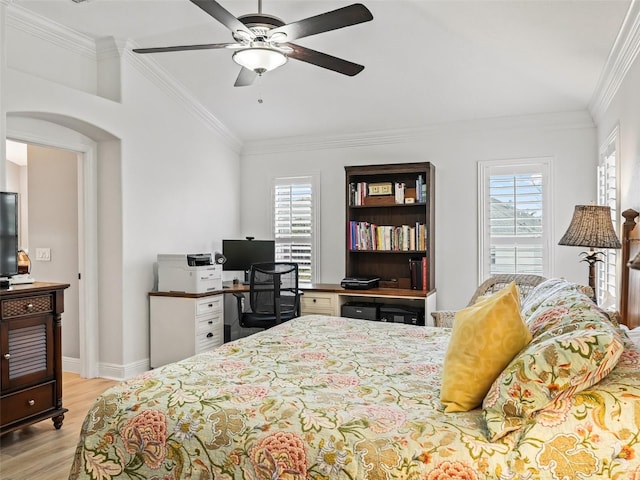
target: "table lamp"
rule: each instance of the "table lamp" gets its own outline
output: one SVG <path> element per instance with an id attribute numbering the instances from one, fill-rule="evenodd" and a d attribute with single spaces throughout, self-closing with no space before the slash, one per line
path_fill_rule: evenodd
<path id="1" fill-rule="evenodd" d="M 18 274 L 30 274 L 31 264 L 30 258 L 25 250 L 21 249 L 18 252 Z"/>
<path id="2" fill-rule="evenodd" d="M 621 248 L 621 244 L 615 232 L 612 224 L 610 207 L 593 205 L 576 205 L 571 223 L 563 236 L 559 241 L 559 245 L 578 246 L 589 247 L 589 251 L 581 252 L 582 260 L 589 264 L 589 285 L 593 290 L 596 297 L 595 263 L 602 260 L 599 256 L 605 252 L 595 251 L 594 248 Z"/>

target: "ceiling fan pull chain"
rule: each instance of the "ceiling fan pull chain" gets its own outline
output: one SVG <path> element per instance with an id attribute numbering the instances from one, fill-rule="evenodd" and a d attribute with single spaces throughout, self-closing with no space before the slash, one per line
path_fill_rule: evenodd
<path id="1" fill-rule="evenodd" d="M 257 81 L 258 93 L 258 98 L 257 100 L 259 104 L 263 104 L 263 101 L 261 89 L 262 79 L 262 75 L 258 75 Z"/>

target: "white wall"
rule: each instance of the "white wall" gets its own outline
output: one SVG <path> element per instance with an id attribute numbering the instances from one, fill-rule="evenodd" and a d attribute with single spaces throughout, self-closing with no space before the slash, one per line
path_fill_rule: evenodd
<path id="1" fill-rule="evenodd" d="M 27 149 L 28 155 L 28 187 L 26 191 L 29 199 L 29 222 L 28 227 L 30 243 L 31 275 L 39 281 L 68 283 L 70 287 L 65 290 L 64 313 L 62 320 L 62 357 L 79 358 L 79 329 L 78 254 L 78 219 L 77 154 L 69 151 L 29 145 Z M 36 248 L 49 248 L 51 256 L 49 261 L 39 261 L 36 255 Z"/>
<path id="2" fill-rule="evenodd" d="M 91 55 L 85 38 L 78 44 L 60 45 L 60 33 L 37 35 L 12 17 L 0 29 L 6 36 L 7 66 L 0 65 L 0 111 L 6 111 L 9 120 L 30 130 L 33 117 L 47 121 L 36 125 L 36 136 L 43 135 L 49 124 L 57 124 L 95 140 L 97 145 L 98 167 L 97 189 L 98 193 L 99 350 L 100 374 L 121 378 L 146 369 L 148 365 L 148 292 L 154 288 L 154 264 L 158 253 L 200 252 L 220 249 L 221 238 L 239 235 L 239 146 L 229 134 L 216 126 L 215 119 L 206 117 L 179 87 L 170 83 L 127 49 L 111 52 L 121 57 L 120 69 L 108 68 L 122 77 L 102 80 L 99 89 L 96 84 L 97 59 Z M 121 102 L 97 96 L 97 90 L 105 92 L 121 91 Z M 110 88 L 109 81 L 121 83 L 121 88 Z M 0 160 L 0 168 L 4 179 L 4 160 Z M 3 120 L 0 131 L 4 135 L 6 127 Z M 7 17 L 13 13 L 9 4 Z"/>
<path id="3" fill-rule="evenodd" d="M 598 128 L 598 145 L 602 145 L 615 127 L 619 126 L 620 144 L 619 158 L 620 164 L 620 175 L 621 211 L 632 208 L 640 212 L 640 59 L 637 55 L 635 60 L 626 75 L 618 90 L 608 107 L 596 120 Z"/>
<path id="4" fill-rule="evenodd" d="M 338 283 L 344 275 L 345 195 L 344 166 L 348 165 L 428 161 L 436 166 L 436 284 L 439 309 L 460 308 L 466 304 L 478 285 L 477 219 L 477 162 L 481 160 L 552 157 L 554 182 L 553 201 L 554 274 L 587 284 L 587 267 L 579 262 L 578 249 L 555 245 L 568 226 L 575 205 L 596 200 L 596 151 L 595 128 L 588 113 L 584 112 L 489 120 L 445 126 L 417 132 L 381 133 L 367 137 L 348 136 L 328 139 L 287 139 L 249 145 L 242 159 L 243 192 L 241 214 L 243 234 L 266 237 L 271 235 L 269 208 L 270 183 L 264 180 L 277 176 L 321 171 L 321 282 Z"/>
<path id="5" fill-rule="evenodd" d="M 22 169 L 20 166 L 12 162 L 7 162 L 6 175 L 7 180 L 6 185 L 6 191 L 15 192 L 20 192 Z"/>

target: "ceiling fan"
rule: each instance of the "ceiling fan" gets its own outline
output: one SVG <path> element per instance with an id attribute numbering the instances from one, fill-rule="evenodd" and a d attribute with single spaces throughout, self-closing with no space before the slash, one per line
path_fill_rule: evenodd
<path id="1" fill-rule="evenodd" d="M 242 67 L 234 86 L 244 86 L 251 85 L 256 77 L 285 64 L 289 57 L 346 75 L 353 76 L 361 72 L 364 66 L 333 56 L 291 43 L 293 40 L 373 20 L 371 12 L 362 4 L 355 4 L 287 24 L 277 17 L 262 13 L 262 0 L 258 0 L 258 13 L 235 17 L 215 0 L 189 0 L 232 31 L 234 42 L 149 48 L 137 48 L 132 51 L 141 54 L 193 50 L 218 49 L 235 49 L 232 59 Z"/>

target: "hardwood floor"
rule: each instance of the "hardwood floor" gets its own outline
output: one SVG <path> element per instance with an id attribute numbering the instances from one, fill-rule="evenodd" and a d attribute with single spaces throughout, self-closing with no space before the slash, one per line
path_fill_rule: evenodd
<path id="1" fill-rule="evenodd" d="M 64 422 L 60 430 L 55 429 L 50 419 L 42 421 L 17 431 L 12 432 L 0 437 L 0 479 L 5 480 L 66 480 L 68 476 L 81 426 L 87 412 L 94 401 L 103 391 L 118 382 L 104 379 L 83 379 L 77 374 L 63 373 L 63 406 L 69 410 L 65 415 Z"/>

